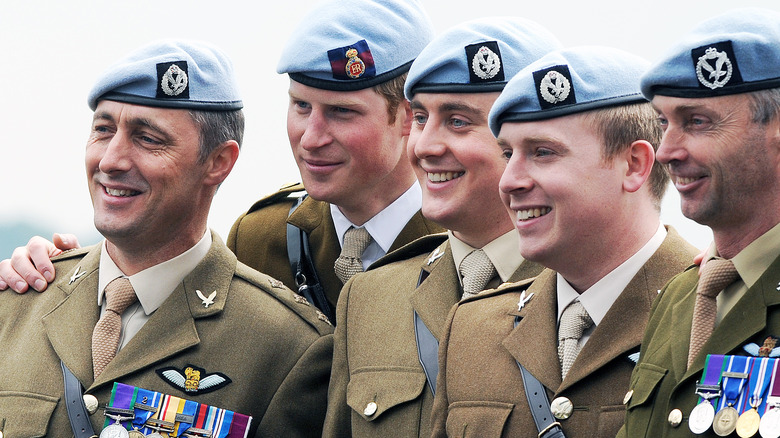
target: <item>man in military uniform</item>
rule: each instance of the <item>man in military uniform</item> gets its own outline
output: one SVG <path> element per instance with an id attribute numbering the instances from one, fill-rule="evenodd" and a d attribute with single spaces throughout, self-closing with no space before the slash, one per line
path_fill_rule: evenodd
<path id="1" fill-rule="evenodd" d="M 626 396 L 627 410 L 624 437 L 664 437 L 691 436 L 694 429 L 702 436 L 734 436 L 734 422 L 704 421 L 692 413 L 701 396 L 698 386 L 709 354 L 745 355 L 745 344 L 761 345 L 768 337 L 780 335 L 780 261 L 780 113 L 780 69 L 780 13 L 759 9 L 740 9 L 706 20 L 692 30 L 641 78 L 642 93 L 653 102 L 664 132 L 657 159 L 667 166 L 680 196 L 684 216 L 711 227 L 714 238 L 700 270 L 695 265 L 670 281 L 656 301 L 643 339 L 640 360 L 631 378 L 630 392 Z M 729 279 L 711 289 L 707 285 L 713 266 Z M 699 309 L 711 308 L 710 319 Z"/>
<path id="2" fill-rule="evenodd" d="M 347 282 L 339 299 L 337 335 L 324 436 L 333 437 L 429 437 L 431 432 L 430 415 L 436 378 L 438 339 L 450 308 L 465 294 L 469 296 L 490 285 L 532 277 L 542 271 L 540 266 L 523 260 L 517 250 L 518 236 L 498 194 L 498 182 L 505 165 L 486 120 L 490 108 L 509 78 L 531 62 L 561 45 L 554 36 L 537 24 L 524 19 L 493 17 L 466 22 L 443 33 L 424 49 L 412 65 L 405 89 L 414 117 L 407 152 L 422 188 L 424 216 L 447 228 L 450 232 L 422 238 L 389 255 L 373 268 Z M 482 257 L 486 265 L 481 280 L 467 266 L 474 257 Z"/>
<path id="3" fill-rule="evenodd" d="M 58 272 L 50 291 L 41 296 L 0 293 L 0 418 L 0 432 L 6 436 L 88 436 L 101 428 L 117 407 L 130 410 L 129 420 L 140 413 L 130 401 L 120 407 L 113 387 L 117 382 L 183 399 L 253 417 L 248 436 L 319 436 L 324 418 L 332 349 L 332 328 L 282 283 L 243 265 L 207 227 L 208 212 L 217 187 L 228 176 L 238 156 L 244 123 L 231 62 L 217 49 L 206 44 L 181 41 L 163 41 L 150 44 L 120 60 L 100 77 L 87 100 L 94 114 L 86 151 L 86 167 L 96 227 L 106 238 L 100 245 L 68 252 L 52 260 Z M 138 397 L 135 402 L 156 409 L 155 418 L 196 425 L 195 416 L 175 417 L 180 411 L 149 404 L 147 397 Z M 127 437 L 128 421 L 115 426 Z"/>
<path id="4" fill-rule="evenodd" d="M 409 106 L 403 95 L 404 80 L 412 61 L 433 36 L 432 23 L 418 0 L 328 0 L 319 4 L 304 18 L 280 53 L 278 72 L 290 76 L 290 98 L 287 127 L 291 146 L 303 183 L 289 186 L 258 202 L 237 219 L 228 236 L 227 245 L 242 262 L 281 281 L 297 292 L 300 283 L 308 285 L 300 292 L 317 291 L 316 283 L 322 287 L 323 296 L 311 295 L 318 307 L 331 317 L 343 282 L 333 269 L 342 249 L 345 233 L 352 227 L 368 231 L 370 238 L 358 261 L 364 268 L 388 252 L 424 235 L 444 231 L 420 214 L 421 192 L 405 154 L 411 119 Z M 4 281 L 18 291 L 26 290 L 25 280 L 40 290 L 45 287 L 44 275 L 38 273 L 21 248 L 15 256 L 14 266 L 21 276 L 12 271 L 8 262 L 0 263 L 0 288 Z M 52 269 L 47 257 L 57 250 L 34 240 L 29 252 L 38 270 L 51 278 Z M 308 196 L 291 212 L 302 196 L 304 185 Z"/>
<path id="5" fill-rule="evenodd" d="M 634 363 L 630 355 L 636 351 L 657 289 L 690 262 L 697 251 L 672 230 L 659 223 L 660 201 L 669 178 L 654 160 L 654 149 L 661 137 L 652 109 L 639 93 L 637 80 L 647 62 L 625 52 L 599 47 L 583 47 L 553 52 L 523 69 L 509 83 L 491 108 L 489 123 L 507 162 L 500 184 L 502 198 L 520 235 L 520 252 L 525 258 L 548 267 L 535 279 L 507 285 L 457 303 L 443 329 L 439 355 L 439 374 L 432 418 L 434 436 L 552 436 L 563 431 L 567 437 L 614 437 L 623 422 L 623 398 Z"/>

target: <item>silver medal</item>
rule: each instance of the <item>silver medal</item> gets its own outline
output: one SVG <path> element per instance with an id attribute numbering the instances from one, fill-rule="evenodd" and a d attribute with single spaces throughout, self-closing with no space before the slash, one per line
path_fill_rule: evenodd
<path id="1" fill-rule="evenodd" d="M 776 407 L 765 412 L 759 423 L 759 433 L 762 438 L 780 438 L 780 408 Z"/>
<path id="2" fill-rule="evenodd" d="M 707 431 L 713 423 L 715 415 L 715 410 L 712 404 L 707 399 L 705 401 L 699 404 L 692 410 L 688 421 L 691 432 L 695 434 L 701 434 Z"/>
<path id="3" fill-rule="evenodd" d="M 99 438 L 129 438 L 128 431 L 122 425 L 117 422 L 108 426 L 101 431 Z"/>

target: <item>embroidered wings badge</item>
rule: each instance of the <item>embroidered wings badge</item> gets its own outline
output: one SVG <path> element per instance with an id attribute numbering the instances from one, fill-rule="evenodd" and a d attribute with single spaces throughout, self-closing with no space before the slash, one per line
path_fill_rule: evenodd
<path id="1" fill-rule="evenodd" d="M 189 394 L 196 395 L 208 393 L 223 387 L 232 382 L 230 378 L 222 373 L 217 372 L 206 375 L 205 369 L 188 364 L 182 371 L 173 367 L 167 367 L 155 370 L 160 377 L 172 386 Z"/>

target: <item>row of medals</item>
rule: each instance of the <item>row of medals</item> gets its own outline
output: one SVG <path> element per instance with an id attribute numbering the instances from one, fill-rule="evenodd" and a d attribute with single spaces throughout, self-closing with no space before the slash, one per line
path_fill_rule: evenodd
<path id="1" fill-rule="evenodd" d="M 692 410 L 688 421 L 690 430 L 695 434 L 702 434 L 708 430 L 710 426 L 718 436 L 727 436 L 735 431 L 739 437 L 744 438 L 753 437 L 758 432 L 762 438 L 780 438 L 780 402 L 773 405 L 767 405 L 763 418 L 757 412 L 762 400 L 753 401 L 751 397 L 750 403 L 751 407 L 741 414 L 730 404 L 722 408 L 716 413 L 715 408 L 709 399 L 721 396 L 720 387 L 715 388 L 697 384 L 697 394 L 704 398 L 703 402 L 699 404 Z"/>
<path id="2" fill-rule="evenodd" d="M 151 418 L 143 426 L 156 432 L 146 435 L 136 428 L 132 430 L 128 431 L 120 422 L 132 420 L 135 416 L 133 410 L 129 409 L 123 409 L 107 406 L 105 410 L 105 416 L 110 418 L 116 422 L 104 428 L 100 433 L 99 438 L 169 438 L 175 430 L 175 423 L 165 421 Z M 208 430 L 191 427 L 182 434 L 181 437 L 194 438 L 210 438 L 212 433 Z"/>

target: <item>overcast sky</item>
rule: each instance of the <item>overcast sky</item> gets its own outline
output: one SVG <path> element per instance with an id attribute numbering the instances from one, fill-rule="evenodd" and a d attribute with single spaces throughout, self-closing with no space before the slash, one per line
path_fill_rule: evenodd
<path id="1" fill-rule="evenodd" d="M 0 175 L 0 224 L 20 222 L 37 225 L 47 231 L 74 232 L 94 241 L 94 230 L 83 162 L 84 147 L 92 117 L 85 98 L 94 80 L 111 63 L 137 47 L 153 40 L 174 37 L 209 41 L 221 47 L 233 58 L 244 100 L 247 123 L 245 142 L 236 167 L 218 192 L 210 217 L 210 226 L 225 238 L 233 221 L 258 198 L 299 177 L 290 152 L 285 130 L 288 79 L 274 72 L 284 42 L 315 0 L 303 0 L 271 2 L 208 1 L 6 0 L 0 1 L 0 41 L 3 67 L 0 88 L 0 162 L 5 170 Z M 653 62 L 682 34 L 703 19 L 733 8 L 737 2 L 724 0 L 701 2 L 682 0 L 523 1 L 493 0 L 423 0 L 438 33 L 457 23 L 482 16 L 515 15 L 535 20 L 552 31 L 567 46 L 588 44 L 607 45 L 631 51 Z M 663 207 L 662 220 L 673 225 L 696 246 L 705 247 L 711 239 L 711 233 L 679 214 L 679 199 L 671 189 Z M 741 0 L 740 6 L 759 6 L 780 10 L 780 1 Z"/>

